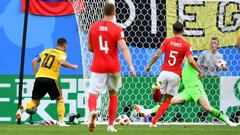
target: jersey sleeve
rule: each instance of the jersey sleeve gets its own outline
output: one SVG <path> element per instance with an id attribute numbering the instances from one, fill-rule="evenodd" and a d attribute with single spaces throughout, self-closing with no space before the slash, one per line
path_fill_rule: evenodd
<path id="1" fill-rule="evenodd" d="M 118 28 L 120 29 L 117 31 L 117 41 L 124 39 L 124 30 L 123 32 L 122 28 Z"/>
<path id="2" fill-rule="evenodd" d="M 240 29 L 237 33 L 237 38 L 240 38 Z"/>
<path id="3" fill-rule="evenodd" d="M 191 55 L 192 55 L 192 49 L 190 45 L 188 44 L 186 47 L 186 57 L 187 57 Z"/>
<path id="4" fill-rule="evenodd" d="M 61 53 L 63 54 L 60 54 L 59 58 L 60 62 L 62 59 L 62 61 L 66 61 L 67 56 L 66 53 Z"/>
<path id="5" fill-rule="evenodd" d="M 41 53 L 34 56 L 36 57 L 33 58 L 37 58 L 39 62 L 41 60 L 41 56 L 40 58 Z"/>
<path id="6" fill-rule="evenodd" d="M 165 51 L 166 47 L 166 41 L 165 39 L 162 43 L 162 44 L 159 49 L 163 52 Z"/>

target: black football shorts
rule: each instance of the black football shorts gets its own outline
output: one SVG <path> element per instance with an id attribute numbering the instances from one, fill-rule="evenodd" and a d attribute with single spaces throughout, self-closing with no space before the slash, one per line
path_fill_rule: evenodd
<path id="1" fill-rule="evenodd" d="M 34 85 L 32 93 L 32 99 L 38 100 L 42 99 L 48 92 L 49 97 L 50 95 L 51 100 L 55 100 L 59 97 L 62 96 L 62 91 L 60 86 L 56 80 L 49 78 L 39 77 L 35 79 Z"/>

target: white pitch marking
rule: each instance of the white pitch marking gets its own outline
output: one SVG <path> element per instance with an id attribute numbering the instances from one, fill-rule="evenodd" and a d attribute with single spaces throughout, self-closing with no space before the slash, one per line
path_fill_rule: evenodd
<path id="1" fill-rule="evenodd" d="M 0 88 L 10 88 L 11 86 L 11 84 L 9 83 L 0 83 Z"/>
<path id="2" fill-rule="evenodd" d="M 0 117 L 0 121 L 11 121 L 11 117 Z"/>
<path id="3" fill-rule="evenodd" d="M 10 102 L 10 98 L 0 98 L 0 102 Z"/>

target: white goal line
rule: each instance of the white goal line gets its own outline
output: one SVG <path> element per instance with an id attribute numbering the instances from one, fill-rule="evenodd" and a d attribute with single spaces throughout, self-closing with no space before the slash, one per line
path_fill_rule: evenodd
<path id="1" fill-rule="evenodd" d="M 204 122 L 206 123 L 202 122 L 204 123 L 198 123 L 188 122 L 190 123 L 186 122 L 180 122 L 176 123 L 178 122 L 168 123 L 164 123 L 158 122 L 157 125 L 177 125 L 181 126 L 179 125 L 185 126 L 183 125 L 189 126 L 193 125 L 194 126 L 199 125 L 199 126 L 203 125 L 201 126 L 208 125 L 215 125 L 213 126 L 218 125 L 227 125 L 224 123 L 222 123 L 218 122 L 220 123 L 214 122 L 216 123 L 210 123 L 210 122 L 208 123 Z M 148 126 L 149 124 L 150 123 L 136 122 L 135 123 L 131 123 L 128 125 L 144 125 Z M 106 125 L 109 123 L 107 122 L 97 122 L 97 125 Z M 86 122 L 84 122 L 83 125 L 88 125 L 88 123 Z"/>

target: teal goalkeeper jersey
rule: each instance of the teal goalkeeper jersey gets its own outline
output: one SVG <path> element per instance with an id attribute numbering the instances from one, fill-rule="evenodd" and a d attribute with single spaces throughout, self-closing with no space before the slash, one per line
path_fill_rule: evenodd
<path id="1" fill-rule="evenodd" d="M 199 73 L 190 65 L 191 64 L 187 61 L 183 69 L 182 74 L 182 81 L 184 85 L 185 89 L 187 87 L 195 86 L 196 85 L 200 85 L 202 84 L 199 78 L 198 79 L 198 75 Z"/>

